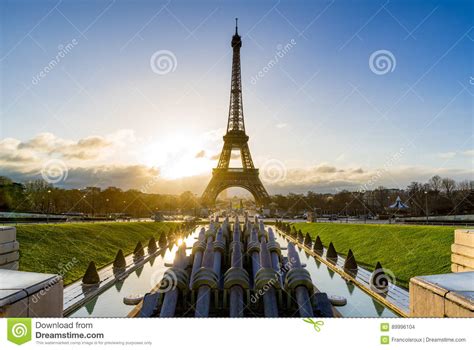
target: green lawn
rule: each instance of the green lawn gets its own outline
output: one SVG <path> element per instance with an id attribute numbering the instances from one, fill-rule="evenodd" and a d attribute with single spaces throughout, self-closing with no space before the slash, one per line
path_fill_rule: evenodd
<path id="1" fill-rule="evenodd" d="M 326 248 L 332 240 L 338 254 L 346 255 L 351 248 L 358 264 L 373 270 L 377 261 L 380 261 L 383 267 L 392 271 L 395 275 L 400 286 L 407 288 L 409 280 L 413 276 L 450 273 L 450 252 L 454 237 L 454 227 L 430 226 L 393 225 L 357 224 L 317 223 L 298 223 L 294 225 L 297 229 L 301 229 L 303 233 L 309 232 L 313 240 L 318 234 Z"/>
<path id="2" fill-rule="evenodd" d="M 98 268 L 111 263 L 114 259 L 118 249 L 122 249 L 125 255 L 132 253 L 135 246 L 139 240 L 146 247 L 148 240 L 153 236 L 157 239 L 161 232 L 167 232 L 173 227 L 179 225 L 175 223 L 135 222 L 131 223 L 82 223 L 52 224 L 17 224 L 17 239 L 20 244 L 20 270 L 49 273 L 62 273 L 66 285 L 82 277 L 89 262 L 93 260 Z"/>

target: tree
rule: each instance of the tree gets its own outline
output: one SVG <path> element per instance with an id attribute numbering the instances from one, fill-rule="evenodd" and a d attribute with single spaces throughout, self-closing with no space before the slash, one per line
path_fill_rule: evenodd
<path id="1" fill-rule="evenodd" d="M 440 176 L 436 175 L 429 180 L 429 184 L 432 190 L 437 194 L 441 191 L 443 185 L 442 184 L 442 180 Z"/>
<path id="2" fill-rule="evenodd" d="M 442 186 L 448 198 L 451 198 L 452 194 L 456 187 L 456 184 L 454 180 L 446 177 L 442 179 Z"/>

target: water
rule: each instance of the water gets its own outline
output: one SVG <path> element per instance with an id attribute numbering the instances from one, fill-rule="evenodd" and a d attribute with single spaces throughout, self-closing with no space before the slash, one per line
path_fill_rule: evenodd
<path id="1" fill-rule="evenodd" d="M 313 257 L 306 254 L 303 250 L 298 247 L 297 250 L 302 264 L 307 264 L 306 268 L 310 273 L 313 282 L 320 291 L 328 294 L 328 296 L 333 295 L 344 296 L 347 300 L 347 304 L 341 307 L 338 305 L 337 310 L 341 313 L 343 317 L 399 317 L 399 316 L 364 292 L 353 284 L 343 279 L 340 275 L 328 268 L 325 264 L 318 261 Z M 286 247 L 288 242 L 281 236 L 277 234 L 276 240 L 280 243 L 281 247 Z M 286 251 L 283 251 L 284 256 Z"/>
<path id="2" fill-rule="evenodd" d="M 77 310 L 72 313 L 69 317 L 124 317 L 136 306 L 132 305 L 125 305 L 122 298 L 132 295 L 141 294 L 143 295 L 148 292 L 159 283 L 164 273 L 168 268 L 163 264 L 173 262 L 178 246 L 174 245 L 171 250 L 167 249 L 164 255 L 157 256 L 132 273 L 124 281 L 119 281 L 99 295 L 92 299 Z M 188 248 L 192 246 L 200 230 L 199 226 L 195 231 L 184 240 Z"/>
<path id="3" fill-rule="evenodd" d="M 152 289 L 160 280 L 168 267 L 164 266 L 165 261 L 171 263 L 177 250 L 177 244 L 172 249 L 168 249 L 164 255 L 158 256 L 130 275 L 124 280 L 117 283 L 99 295 L 71 314 L 70 317 L 124 317 L 135 307 L 123 304 L 123 297 L 135 294 L 144 294 Z M 313 282 L 321 292 L 325 292 L 329 295 L 338 295 L 347 298 L 347 305 L 336 309 L 345 317 L 398 317 L 397 315 L 351 283 L 347 282 L 338 274 L 329 269 L 326 265 L 316 260 L 312 256 L 308 256 L 300 248 L 298 252 L 302 263 L 307 265 L 307 269 L 310 273 Z M 200 226 L 185 240 L 187 247 L 191 247 L 199 232 Z M 282 247 L 286 247 L 288 242 L 281 235 L 276 235 L 278 241 Z M 286 256 L 286 251 L 282 252 Z"/>

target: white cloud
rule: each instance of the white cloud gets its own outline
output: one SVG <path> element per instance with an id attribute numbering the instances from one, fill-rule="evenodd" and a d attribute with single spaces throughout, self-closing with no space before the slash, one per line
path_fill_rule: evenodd
<path id="1" fill-rule="evenodd" d="M 50 159 L 62 159 L 68 168 L 68 178 L 61 186 L 72 188 L 77 188 L 96 184 L 102 187 L 113 186 L 140 189 L 146 188 L 147 192 L 164 193 L 178 193 L 187 190 L 200 194 L 208 182 L 220 151 L 222 130 L 216 130 L 191 137 L 185 135 L 179 138 L 170 134 L 168 139 L 161 139 L 155 144 L 143 144 L 142 140 L 137 140 L 132 130 L 121 130 L 105 136 L 88 136 L 77 140 L 63 139 L 49 133 L 42 133 L 24 142 L 10 137 L 0 140 L 0 175 L 10 177 L 16 181 L 24 181 L 41 178 L 42 165 Z M 264 175 L 267 170 L 271 178 L 273 169 L 266 169 L 263 165 L 259 172 L 270 194 L 280 193 L 313 191 L 320 192 L 335 192 L 343 189 L 354 190 L 368 184 L 368 189 L 380 186 L 395 188 L 405 187 L 412 181 L 424 182 L 434 175 L 453 177 L 457 180 L 471 179 L 472 175 L 469 169 L 434 169 L 418 167 L 388 167 L 384 169 L 364 169 L 357 166 L 347 167 L 323 163 L 304 168 L 287 168 L 283 161 L 283 176 L 281 181 L 265 183 L 266 179 Z M 139 155 L 151 155 L 150 162 L 143 162 Z M 444 157 L 456 156 L 456 152 L 447 152 Z M 466 150 L 463 155 L 472 155 L 474 150 Z"/>
<path id="2" fill-rule="evenodd" d="M 438 155 L 437 156 L 442 159 L 449 159 L 453 158 L 458 154 L 455 152 L 445 152 L 443 153 L 438 153 Z"/>
<path id="3" fill-rule="evenodd" d="M 120 130 L 115 133 L 104 136 L 88 136 L 75 141 L 58 137 L 51 133 L 41 133 L 24 142 L 13 138 L 7 138 L 0 141 L 0 164 L 7 166 L 14 162 L 16 166 L 23 166 L 27 169 L 38 165 L 34 163 L 53 158 L 61 159 L 72 164 L 86 164 L 85 162 L 98 159 L 103 158 L 108 154 L 107 151 L 114 150 L 128 145 L 135 140 L 133 131 L 129 130 Z"/>
<path id="4" fill-rule="evenodd" d="M 470 150 L 467 150 L 461 153 L 463 154 L 463 155 L 471 157 L 474 157 L 474 149 Z"/>

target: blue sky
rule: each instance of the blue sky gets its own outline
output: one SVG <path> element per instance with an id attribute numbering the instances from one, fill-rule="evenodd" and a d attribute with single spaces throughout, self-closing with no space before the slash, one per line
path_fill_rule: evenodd
<path id="1" fill-rule="evenodd" d="M 229 95 L 231 59 L 230 40 L 234 30 L 234 17 L 239 17 L 239 30 L 242 36 L 242 73 L 245 121 L 254 162 L 260 167 L 275 161 L 284 169 L 284 179 L 267 184 L 274 191 L 318 189 L 332 191 L 361 184 L 379 169 L 385 170 L 377 185 L 402 188 L 411 180 L 425 180 L 436 173 L 461 179 L 468 178 L 473 167 L 473 95 L 474 91 L 473 48 L 473 4 L 467 1 L 85 1 L 1 1 L 1 89 L 0 160 L 5 174 L 18 178 L 37 174 L 48 158 L 60 158 L 70 170 L 69 182 L 74 176 L 74 169 L 81 169 L 81 174 L 104 169 L 102 183 L 112 182 L 117 178 L 110 168 L 143 166 L 157 170 L 167 181 L 196 176 L 196 182 L 185 182 L 198 191 L 204 185 L 222 145 L 221 134 L 226 125 Z M 155 74 L 151 68 L 150 57 L 159 50 L 169 50 L 175 57 L 173 70 L 166 75 Z M 370 55 L 379 50 L 389 51 L 394 59 L 390 63 L 393 69 L 385 74 L 374 74 L 369 65 Z M 33 80 L 68 44 L 71 48 L 38 82 Z M 291 47 L 273 65 L 274 56 L 290 43 Z M 81 181 L 76 174 L 77 181 L 62 184 L 73 186 L 89 181 L 87 176 Z M 201 151 L 204 157 L 193 157 Z"/>

